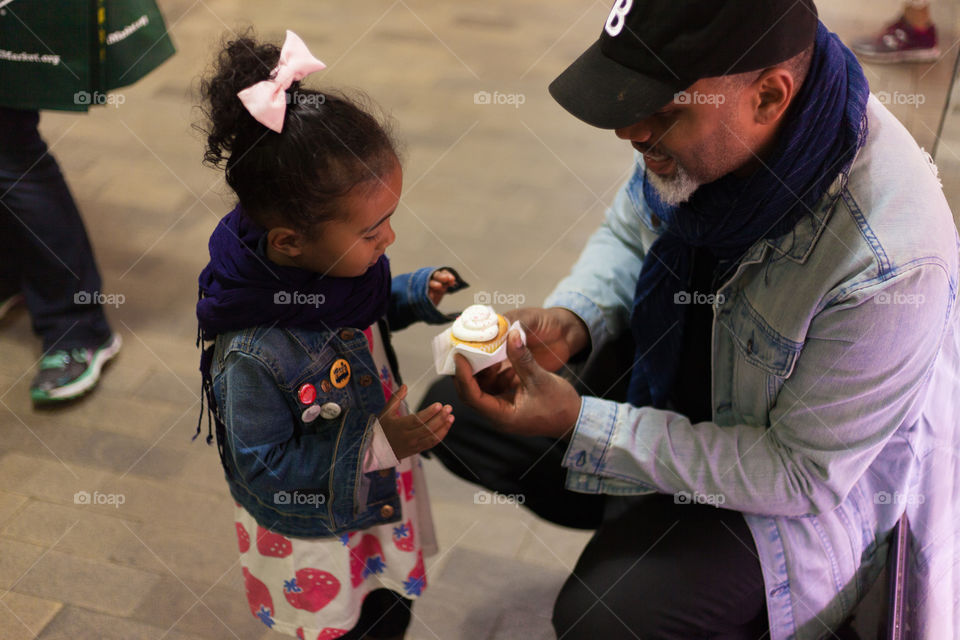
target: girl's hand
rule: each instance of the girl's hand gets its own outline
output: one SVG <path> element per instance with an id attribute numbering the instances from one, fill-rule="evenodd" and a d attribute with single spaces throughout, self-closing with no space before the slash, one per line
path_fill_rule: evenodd
<path id="1" fill-rule="evenodd" d="M 396 415 L 397 410 L 407 393 L 407 386 L 403 385 L 392 397 L 379 417 L 380 424 L 397 458 L 401 460 L 409 456 L 434 447 L 445 437 L 454 420 L 451 406 L 434 403 L 417 413 L 401 417 Z"/>
<path id="2" fill-rule="evenodd" d="M 439 269 L 432 274 L 429 283 L 428 290 L 428 294 L 434 305 L 438 305 L 449 288 L 456 284 L 456 277 L 449 271 L 445 269 Z"/>

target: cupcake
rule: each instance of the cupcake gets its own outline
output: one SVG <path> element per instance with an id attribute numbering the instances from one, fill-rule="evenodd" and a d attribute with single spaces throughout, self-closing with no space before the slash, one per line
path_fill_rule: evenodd
<path id="1" fill-rule="evenodd" d="M 450 340 L 455 345 L 465 345 L 491 354 L 505 342 L 509 325 L 506 319 L 495 312 L 492 307 L 485 305 L 471 305 L 465 309 L 455 321 L 450 332 Z"/>

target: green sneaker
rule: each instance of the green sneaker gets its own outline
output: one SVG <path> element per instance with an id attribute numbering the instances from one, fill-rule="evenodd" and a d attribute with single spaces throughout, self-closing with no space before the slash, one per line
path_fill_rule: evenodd
<path id="1" fill-rule="evenodd" d="M 60 402 L 78 398 L 97 384 L 102 367 L 120 350 L 122 341 L 118 334 L 114 334 L 108 341 L 96 348 L 81 348 L 54 351 L 43 357 L 40 363 L 39 372 L 31 384 L 31 397 L 35 403 L 49 403 Z"/>

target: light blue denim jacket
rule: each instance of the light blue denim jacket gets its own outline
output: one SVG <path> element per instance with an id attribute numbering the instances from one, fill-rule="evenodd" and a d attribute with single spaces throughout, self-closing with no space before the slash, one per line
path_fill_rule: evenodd
<path id="1" fill-rule="evenodd" d="M 616 494 L 673 493 L 683 500 L 709 503 L 743 512 L 755 542 L 763 572 L 772 640 L 827 637 L 849 613 L 882 571 L 891 529 L 905 510 L 910 519 L 911 631 L 917 638 L 960 638 L 957 612 L 960 578 L 956 547 L 960 389 L 960 346 L 957 328 L 958 241 L 955 225 L 931 161 L 894 117 L 872 96 L 868 104 L 869 134 L 845 184 L 838 178 L 818 207 L 787 236 L 753 245 L 715 301 L 712 344 L 712 421 L 694 424 L 676 413 L 585 396 L 565 458 L 570 490 Z M 628 329 L 633 292 L 645 253 L 658 234 L 642 196 L 642 159 L 637 165 L 572 270 L 544 304 L 570 309 L 586 322 L 595 348 Z"/>

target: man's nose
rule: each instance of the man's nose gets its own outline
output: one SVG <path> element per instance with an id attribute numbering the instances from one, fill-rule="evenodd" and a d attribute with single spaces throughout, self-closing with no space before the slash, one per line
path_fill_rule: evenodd
<path id="1" fill-rule="evenodd" d="M 645 119 L 626 127 L 615 129 L 615 135 L 620 139 L 643 143 L 649 141 L 653 135 L 652 129 L 649 124 L 649 120 Z"/>

